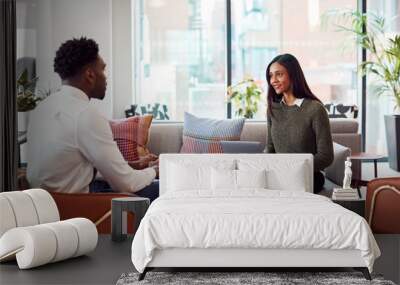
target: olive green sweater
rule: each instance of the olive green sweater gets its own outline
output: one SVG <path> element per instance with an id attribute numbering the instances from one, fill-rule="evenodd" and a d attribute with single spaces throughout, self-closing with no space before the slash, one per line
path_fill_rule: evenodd
<path id="1" fill-rule="evenodd" d="M 305 98 L 300 108 L 298 105 L 288 106 L 282 103 L 272 103 L 272 110 L 273 116 L 267 114 L 268 133 L 267 142 L 267 153 L 310 153 L 314 155 L 314 171 L 319 171 L 324 169 L 332 163 L 333 159 L 333 145 L 328 115 L 323 105 L 317 101 Z"/>

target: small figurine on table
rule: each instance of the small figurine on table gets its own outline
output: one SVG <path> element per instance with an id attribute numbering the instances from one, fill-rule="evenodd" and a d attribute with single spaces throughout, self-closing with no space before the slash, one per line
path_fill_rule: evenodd
<path id="1" fill-rule="evenodd" d="M 347 158 L 347 160 L 345 162 L 345 167 L 343 183 L 343 189 L 351 189 L 352 171 L 351 169 L 352 163 L 350 159 L 351 158 Z"/>
<path id="2" fill-rule="evenodd" d="M 342 188 L 334 188 L 332 196 L 332 199 L 339 200 L 352 200 L 356 199 L 361 198 L 361 196 L 358 190 L 351 188 L 352 174 L 352 168 L 351 170 L 352 163 L 349 157 L 345 162 L 345 166 L 343 184 Z"/>

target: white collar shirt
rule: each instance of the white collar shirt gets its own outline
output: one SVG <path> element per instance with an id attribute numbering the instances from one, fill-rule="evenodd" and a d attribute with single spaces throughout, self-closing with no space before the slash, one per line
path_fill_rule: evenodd
<path id="1" fill-rule="evenodd" d="M 38 187 L 57 192 L 78 193 L 89 192 L 89 185 L 93 178 L 95 168 L 97 169 L 115 192 L 135 192 L 140 190 L 151 183 L 156 174 L 154 169 L 150 168 L 139 170 L 132 169 L 122 156 L 114 140 L 109 122 L 104 116 L 100 114 L 90 102 L 88 97 L 82 90 L 69 86 L 63 85 L 61 90 L 50 96 L 40 103 L 30 114 L 27 138 L 27 177 L 32 187 Z"/>
<path id="2" fill-rule="evenodd" d="M 304 100 L 304 98 L 296 98 L 294 102 L 294 105 L 298 105 L 296 106 L 301 107 L 302 104 Z M 287 105 L 284 99 L 284 97 L 282 97 L 281 103 Z"/>

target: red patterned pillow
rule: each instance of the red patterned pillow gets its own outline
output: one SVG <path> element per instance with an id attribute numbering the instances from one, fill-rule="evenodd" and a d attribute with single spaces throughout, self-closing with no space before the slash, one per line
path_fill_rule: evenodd
<path id="1" fill-rule="evenodd" d="M 125 160 L 130 161 L 135 161 L 149 154 L 149 150 L 147 148 L 149 129 L 152 121 L 153 115 L 146 115 L 144 116 L 137 116 L 119 120 L 114 120 L 110 121 L 110 125 L 112 130 L 113 136 Z"/>

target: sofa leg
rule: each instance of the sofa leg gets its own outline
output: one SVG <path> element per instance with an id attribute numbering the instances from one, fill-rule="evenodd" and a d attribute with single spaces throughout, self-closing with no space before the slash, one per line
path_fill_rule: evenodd
<path id="1" fill-rule="evenodd" d="M 371 276 L 367 267 L 358 267 L 353 269 L 356 269 L 354 270 L 360 271 L 362 272 L 366 280 L 372 280 Z"/>
<path id="2" fill-rule="evenodd" d="M 146 267 L 143 272 L 139 274 L 138 281 L 142 281 L 145 277 L 146 273 L 148 272 L 148 268 Z"/>

